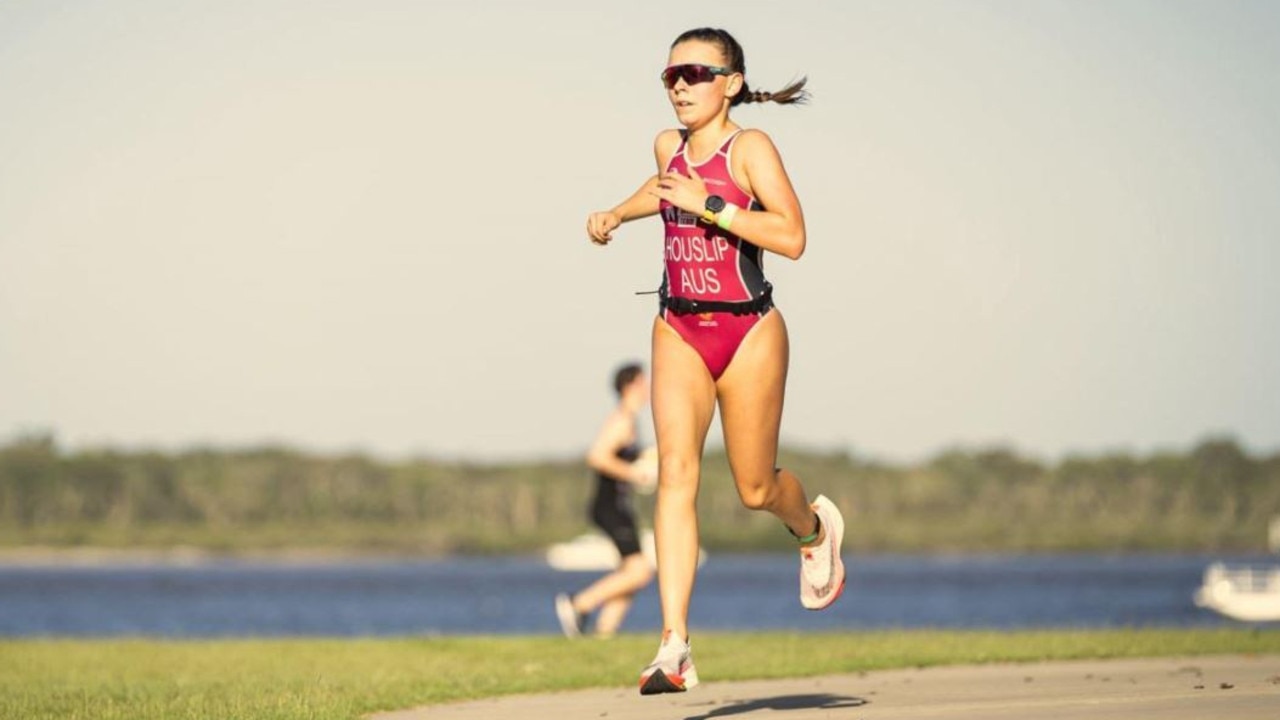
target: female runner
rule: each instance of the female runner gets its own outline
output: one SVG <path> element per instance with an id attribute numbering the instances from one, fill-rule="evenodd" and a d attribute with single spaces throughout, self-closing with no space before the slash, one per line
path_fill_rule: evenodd
<path id="1" fill-rule="evenodd" d="M 660 291 L 660 311 L 652 330 L 652 402 L 659 461 L 659 485 L 655 516 L 655 535 L 664 633 L 656 656 L 640 675 L 641 694 L 681 692 L 698 683 L 688 640 L 687 619 L 698 554 L 696 502 L 704 441 L 717 403 L 720 411 L 726 451 L 738 493 L 745 507 L 774 514 L 801 544 L 800 600 L 807 609 L 828 607 L 843 590 L 845 573 L 840 554 L 844 525 L 836 506 L 821 495 L 811 505 L 797 477 L 775 466 L 789 352 L 787 330 L 762 271 L 763 250 L 797 260 L 805 250 L 806 236 L 802 211 L 776 148 L 765 132 L 742 129 L 729 118 L 731 106 L 752 102 L 798 103 L 807 98 L 803 79 L 775 93 L 748 88 L 742 47 L 727 31 L 701 27 L 681 34 L 673 43 L 661 78 L 682 129 L 661 131 L 654 142 L 658 172 L 617 207 L 589 215 L 586 230 L 594 243 L 606 245 L 621 223 L 661 213 L 665 228 L 665 272 Z"/>

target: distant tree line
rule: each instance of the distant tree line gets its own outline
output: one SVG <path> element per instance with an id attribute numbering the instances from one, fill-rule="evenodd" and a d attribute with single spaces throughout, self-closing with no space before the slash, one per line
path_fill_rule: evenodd
<path id="1" fill-rule="evenodd" d="M 28 436 L 0 445 L 0 547 L 48 546 L 164 549 L 182 546 L 227 553 L 304 549 L 370 553 L 530 552 L 588 529 L 585 511 L 592 485 L 585 467 L 577 460 L 499 464 L 442 462 L 424 459 L 388 463 L 362 454 L 319 456 L 281 447 L 242 449 L 195 449 L 175 453 L 61 449 L 51 436 Z M 911 467 L 880 463 L 845 454 L 787 450 L 780 463 L 796 471 L 812 490 L 829 495 L 847 514 L 849 550 L 914 552 L 1125 550 L 1264 550 L 1268 521 L 1280 512 L 1280 454 L 1252 457 L 1230 438 L 1214 438 L 1183 452 L 1073 456 L 1048 465 L 1005 448 L 951 450 Z M 703 543 L 713 549 L 787 549 L 786 532 L 769 516 L 741 509 L 723 456 L 712 454 L 706 463 L 699 501 Z M 648 517 L 652 497 L 641 497 L 641 511 Z"/>

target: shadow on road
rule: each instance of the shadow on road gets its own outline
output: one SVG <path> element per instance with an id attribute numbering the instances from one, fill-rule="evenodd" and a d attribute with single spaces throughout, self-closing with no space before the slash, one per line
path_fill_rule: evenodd
<path id="1" fill-rule="evenodd" d="M 859 707 L 868 704 L 867 700 L 861 698 L 821 693 L 815 694 L 799 694 L 747 700 L 733 701 L 706 713 L 687 717 L 683 720 L 709 720 L 745 714 L 762 710 L 776 710 L 833 709 Z"/>

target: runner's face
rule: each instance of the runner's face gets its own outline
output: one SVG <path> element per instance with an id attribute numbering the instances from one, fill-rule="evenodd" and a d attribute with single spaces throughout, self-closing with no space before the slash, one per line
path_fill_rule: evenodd
<path id="1" fill-rule="evenodd" d="M 641 406 L 648 403 L 649 395 L 649 384 L 647 375 L 641 373 L 627 386 L 625 391 L 631 401 Z"/>
<path id="2" fill-rule="evenodd" d="M 741 75 L 734 74 L 729 76 L 717 75 L 709 82 L 703 82 L 690 85 L 682 78 L 666 92 L 680 123 L 691 129 L 704 125 L 727 107 L 727 92 L 735 92 L 740 85 Z M 727 63 L 718 45 L 695 40 L 690 40 L 674 46 L 669 55 L 667 66 L 693 64 L 721 67 Z"/>

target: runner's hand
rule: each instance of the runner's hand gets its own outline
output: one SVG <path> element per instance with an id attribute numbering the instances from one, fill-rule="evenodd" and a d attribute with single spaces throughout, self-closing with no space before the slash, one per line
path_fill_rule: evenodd
<path id="1" fill-rule="evenodd" d="M 656 490 L 658 478 L 657 463 L 641 462 L 632 463 L 629 480 L 640 494 L 650 495 Z"/>
<path id="2" fill-rule="evenodd" d="M 587 219 L 587 233 L 594 244 L 604 245 L 612 240 L 612 231 L 621 225 L 622 219 L 613 211 L 592 212 Z"/>
<path id="3" fill-rule="evenodd" d="M 659 177 L 657 188 L 652 194 L 687 212 L 701 216 L 705 210 L 705 204 L 709 194 L 706 189 L 705 183 L 694 168 L 690 167 L 688 177 L 674 172 L 664 173 Z"/>

